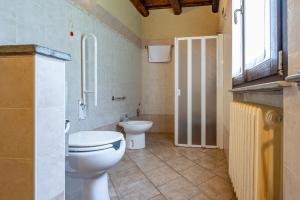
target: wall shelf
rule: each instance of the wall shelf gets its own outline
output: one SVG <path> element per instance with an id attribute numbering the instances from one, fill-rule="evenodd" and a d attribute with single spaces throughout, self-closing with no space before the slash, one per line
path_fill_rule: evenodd
<path id="1" fill-rule="evenodd" d="M 254 85 L 237 88 L 230 90 L 230 92 L 236 93 L 240 93 L 257 92 L 268 92 L 279 91 L 283 90 L 283 88 L 292 86 L 291 85 L 289 82 L 285 81 L 275 81 L 277 82 L 273 82 L 267 83 Z"/>

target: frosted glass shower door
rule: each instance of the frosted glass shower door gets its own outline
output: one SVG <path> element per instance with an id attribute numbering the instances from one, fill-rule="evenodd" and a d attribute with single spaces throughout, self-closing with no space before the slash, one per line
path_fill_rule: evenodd
<path id="1" fill-rule="evenodd" d="M 205 117 L 205 145 L 208 146 L 216 146 L 217 144 L 217 88 L 217 39 L 206 39 L 205 54 L 205 93 L 202 95 L 205 95 L 205 115 L 202 117 Z"/>
<path id="2" fill-rule="evenodd" d="M 180 40 L 182 41 L 178 41 L 178 59 L 179 63 L 178 74 L 178 88 L 180 88 L 178 96 L 178 117 L 177 115 L 178 121 L 178 143 L 182 144 L 186 144 L 188 143 L 187 138 L 188 140 L 188 110 L 187 106 L 188 90 L 188 82 L 187 84 L 188 78 L 188 51 L 187 46 L 188 48 L 188 44 L 187 40 Z"/>
<path id="3" fill-rule="evenodd" d="M 176 59 L 175 64 L 175 144 L 178 146 L 193 146 L 197 147 L 204 146 L 216 146 L 217 141 L 216 124 L 217 90 L 217 60 L 218 56 L 217 49 L 217 36 L 210 36 L 206 37 L 201 37 L 175 38 L 175 55 Z"/>

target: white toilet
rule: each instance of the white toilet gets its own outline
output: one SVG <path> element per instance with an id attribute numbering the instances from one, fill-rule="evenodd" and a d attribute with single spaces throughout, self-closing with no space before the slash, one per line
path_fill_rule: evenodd
<path id="1" fill-rule="evenodd" d="M 153 122 L 149 121 L 127 121 L 123 122 L 119 122 L 119 126 L 123 127 L 126 134 L 126 145 L 128 149 L 140 149 L 145 148 L 145 132 L 149 130 L 153 125 Z"/>
<path id="2" fill-rule="evenodd" d="M 75 178 L 84 179 L 83 195 L 82 200 L 109 200 L 107 170 L 119 162 L 123 156 L 125 152 L 126 143 L 122 133 L 110 131 L 82 131 L 69 135 L 69 147 L 68 154 L 66 157 L 66 175 Z"/>

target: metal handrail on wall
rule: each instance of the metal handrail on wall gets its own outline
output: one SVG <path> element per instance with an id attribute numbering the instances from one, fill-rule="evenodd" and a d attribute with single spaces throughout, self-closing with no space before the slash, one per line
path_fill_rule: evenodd
<path id="1" fill-rule="evenodd" d="M 97 73 L 98 69 L 97 62 L 97 39 L 95 35 L 93 34 L 85 34 L 87 35 L 83 35 L 81 43 L 82 49 L 81 63 L 82 65 L 82 85 L 81 96 L 83 105 L 86 106 L 87 104 L 87 94 L 92 93 L 94 93 L 94 105 L 96 106 L 98 105 L 97 100 L 97 91 L 98 77 Z M 92 37 L 94 41 L 94 90 L 88 90 L 86 87 L 86 40 L 90 37 Z"/>

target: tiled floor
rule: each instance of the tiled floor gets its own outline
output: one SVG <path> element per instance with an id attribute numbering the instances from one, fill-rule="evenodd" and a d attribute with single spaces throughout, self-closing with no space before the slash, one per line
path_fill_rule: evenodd
<path id="1" fill-rule="evenodd" d="M 146 137 L 146 149 L 138 150 L 127 150 L 125 155 L 121 162 L 113 168 L 109 170 L 110 184 L 109 182 L 110 195 L 112 200 L 163 200 L 167 199 L 172 200 L 230 200 L 235 199 L 233 191 L 227 172 L 226 160 L 222 151 L 209 149 L 175 147 L 173 144 L 173 134 L 169 133 L 148 133 Z"/>

